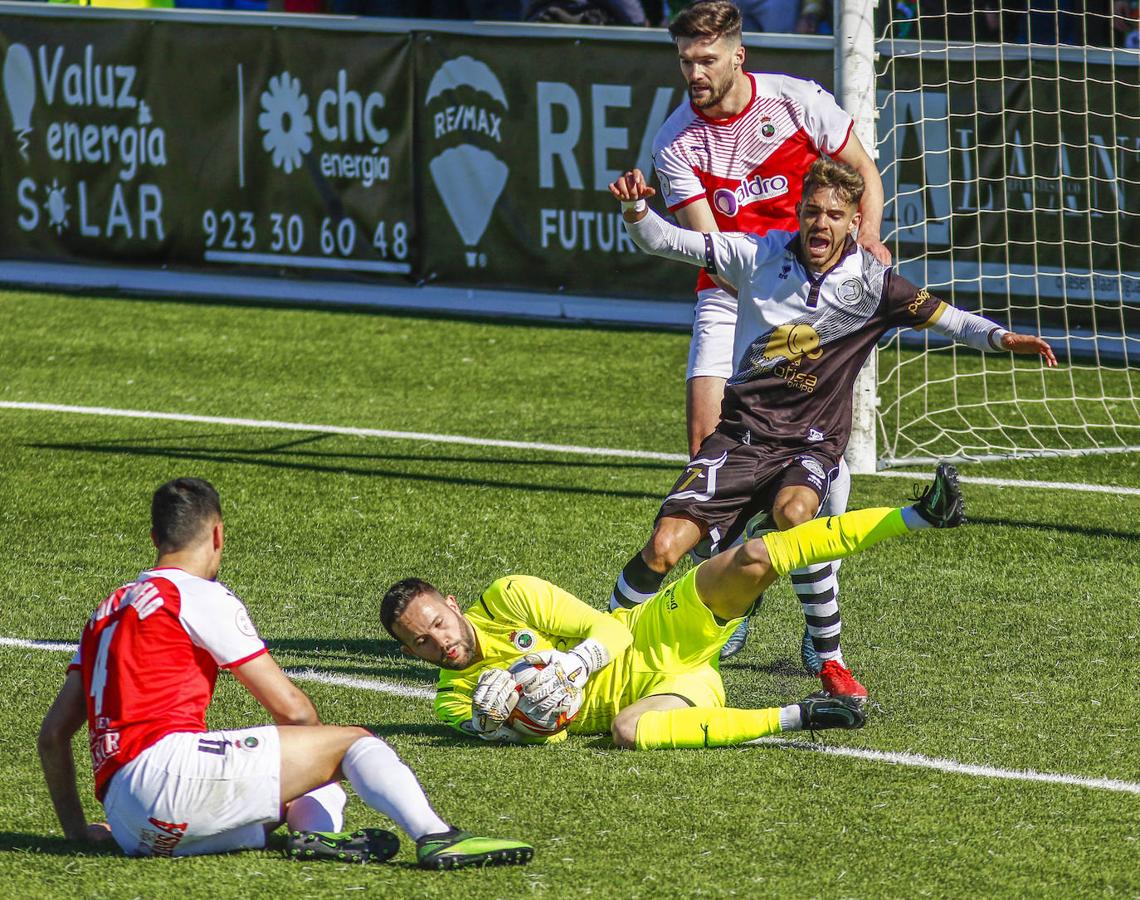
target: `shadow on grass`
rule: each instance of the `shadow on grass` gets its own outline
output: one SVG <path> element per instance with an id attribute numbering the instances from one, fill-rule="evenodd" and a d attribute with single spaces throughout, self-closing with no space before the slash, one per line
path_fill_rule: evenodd
<path id="1" fill-rule="evenodd" d="M 382 738 L 393 737 L 415 737 L 432 746 L 486 750 L 489 745 L 475 737 L 468 737 L 460 734 L 451 728 L 439 723 L 424 724 L 420 723 L 364 723 L 363 727 Z"/>
<path id="2" fill-rule="evenodd" d="M 266 458 L 273 450 L 245 450 L 229 448 L 213 450 L 174 446 L 144 446 L 138 443 L 124 444 L 94 443 L 51 443 L 25 445 L 33 449 L 130 456 L 148 456 L 213 463 L 257 466 L 275 469 L 308 471 L 324 474 L 348 475 L 483 488 L 495 488 L 533 492 L 659 500 L 664 496 L 663 491 L 650 492 L 551 484 L 544 484 L 489 478 L 432 475 L 402 467 L 372 468 L 344 465 L 334 465 L 284 458 Z M 431 463 L 440 461 L 494 465 L 500 471 L 507 463 L 501 458 L 472 459 L 463 457 L 441 458 L 423 455 L 393 454 L 370 454 L 350 457 L 359 460 Z M 563 460 L 549 460 L 539 464 L 566 468 L 578 464 Z M 589 463 L 611 469 L 629 463 Z M 679 470 L 677 464 L 648 464 L 652 466 Z M 509 464 L 522 467 L 531 465 L 530 461 Z M 281 453 L 280 457 L 314 455 Z"/>
<path id="3" fill-rule="evenodd" d="M 983 517 L 968 515 L 968 526 L 977 525 L 989 525 L 1055 533 L 1072 534 L 1087 537 L 1105 537 L 1130 540 L 1135 540 L 1140 534 L 1137 530 L 1122 530 L 1085 526 L 1055 522 L 1031 522 L 1019 520 Z"/>
<path id="4" fill-rule="evenodd" d="M 801 677 L 807 680 L 815 681 L 815 677 L 806 671 L 801 662 L 790 657 L 778 657 L 766 663 L 748 662 L 737 659 L 731 659 L 721 663 L 721 669 L 726 671 L 733 670 L 742 670 L 782 677 Z"/>
<path id="5" fill-rule="evenodd" d="M 297 432 L 290 430 L 283 432 L 289 439 L 256 448 L 239 448 L 227 447 L 222 450 L 203 448 L 203 452 L 224 452 L 237 455 L 250 456 L 277 453 L 307 460 L 342 460 L 429 461 L 443 463 L 465 463 L 500 466 L 505 462 L 501 457 L 425 455 L 406 453 L 357 453 L 322 451 L 298 451 L 294 448 L 347 435 L 324 432 L 311 433 L 296 437 Z M 585 455 L 569 454 L 526 448 L 516 448 L 521 450 L 554 453 L 557 458 L 519 460 L 518 465 L 541 467 L 600 469 L 641 469 L 674 472 L 678 470 L 678 462 L 615 457 L 598 460 Z M 138 437 L 90 441 L 72 445 L 29 445 L 38 449 L 66 446 L 103 450 L 116 449 L 132 450 L 149 445 L 155 445 L 155 449 L 165 449 L 156 445 L 169 440 L 170 435 L 159 435 L 151 438 Z M 180 441 L 213 440 L 232 440 L 234 436 L 232 430 L 179 436 Z M 250 437 L 266 432 L 249 432 Z M 417 438 L 404 438 L 414 442 Z"/>
<path id="6" fill-rule="evenodd" d="M 9 852 L 29 852 L 62 856 L 119 857 L 124 856 L 117 845 L 111 842 L 105 845 L 95 845 L 67 840 L 61 837 L 30 833 L 0 831 L 0 853 Z"/>
<path id="7" fill-rule="evenodd" d="M 288 664 L 290 668 L 311 668 L 321 672 L 415 680 L 433 685 L 438 676 L 437 668 L 404 655 L 396 642 L 390 639 L 344 639 L 294 638 L 288 639 L 266 640 L 270 650 L 275 656 L 297 660 Z M 337 658 L 341 653 L 368 657 L 357 660 Z"/>

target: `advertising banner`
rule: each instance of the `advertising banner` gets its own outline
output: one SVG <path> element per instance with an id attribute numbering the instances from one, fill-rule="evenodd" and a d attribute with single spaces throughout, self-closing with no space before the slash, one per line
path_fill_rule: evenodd
<path id="1" fill-rule="evenodd" d="M 415 244 L 411 39 L 406 35 L 348 33 L 131 20 L 0 16 L 4 113 L 0 115 L 0 241 L 4 258 L 149 264 L 213 272 L 301 270 L 344 276 L 408 278 L 412 274 Z"/>
<path id="2" fill-rule="evenodd" d="M 697 272 L 692 267 L 639 253 L 623 228 L 618 207 L 605 186 L 634 164 L 650 175 L 652 140 L 668 116 L 686 97 L 675 50 L 671 43 L 493 39 L 457 34 L 420 33 L 416 37 L 416 169 L 423 181 L 424 278 L 429 282 L 652 298 L 691 298 Z M 811 77 L 830 87 L 833 63 L 831 53 L 765 49 L 749 56 L 747 67 Z"/>
<path id="3" fill-rule="evenodd" d="M 895 91 L 880 93 L 880 166 L 888 199 L 883 232 L 900 240 L 903 258 L 923 258 L 929 284 L 957 282 L 957 292 L 1041 297 L 1043 313 L 1058 320 L 1064 306 L 1070 325 L 1095 326 L 1094 303 L 1140 305 L 1140 67 L 1038 58 L 927 63 L 914 59 L 892 59 Z M 1110 332 L 1122 329 L 1118 311 L 1115 321 L 1102 323 Z"/>

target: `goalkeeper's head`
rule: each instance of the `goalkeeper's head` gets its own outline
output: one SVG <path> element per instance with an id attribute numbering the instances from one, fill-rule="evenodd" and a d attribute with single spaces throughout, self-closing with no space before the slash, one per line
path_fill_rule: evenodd
<path id="1" fill-rule="evenodd" d="M 859 208 L 865 187 L 864 179 L 854 168 L 844 163 L 821 156 L 809 168 L 804 178 L 802 198 L 796 207 L 804 263 L 815 272 L 825 271 L 837 263 L 845 251 L 848 238 L 855 235 L 861 219 Z"/>
<path id="2" fill-rule="evenodd" d="M 405 652 L 445 669 L 464 670 L 479 661 L 480 656 L 474 628 L 462 613 L 454 596 L 444 596 L 431 584 L 418 578 L 408 578 L 390 586 L 380 605 L 381 622 L 386 631 L 401 644 Z"/>

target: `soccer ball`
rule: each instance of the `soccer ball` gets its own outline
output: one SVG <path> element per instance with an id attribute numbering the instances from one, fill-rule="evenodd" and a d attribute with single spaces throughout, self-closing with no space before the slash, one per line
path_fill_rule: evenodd
<path id="1" fill-rule="evenodd" d="M 583 699 L 581 690 L 568 684 L 568 690 L 560 703 L 553 705 L 548 703 L 534 704 L 525 695 L 521 686 L 516 687 L 518 698 L 514 708 L 506 720 L 506 725 L 520 735 L 530 738 L 546 738 L 554 735 L 565 729 L 574 719 L 581 707 Z M 529 669 L 545 669 L 545 663 L 533 657 L 529 660 L 525 657 L 515 662 L 508 670 L 516 677 Z"/>

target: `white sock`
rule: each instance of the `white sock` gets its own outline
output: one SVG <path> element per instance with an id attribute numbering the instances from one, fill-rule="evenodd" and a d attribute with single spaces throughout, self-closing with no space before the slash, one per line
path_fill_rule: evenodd
<path id="1" fill-rule="evenodd" d="M 908 506 L 901 509 L 901 514 L 908 529 L 912 531 L 934 527 L 933 525 L 920 515 L 913 506 Z"/>
<path id="2" fill-rule="evenodd" d="M 449 831 L 449 826 L 433 810 L 413 772 L 385 742 L 373 736 L 359 738 L 346 752 L 341 764 L 342 770 L 356 792 L 367 805 L 390 818 L 411 837 L 417 840 L 424 835 Z"/>
<path id="3" fill-rule="evenodd" d="M 780 723 L 782 732 L 794 731 L 798 731 L 803 729 L 801 710 L 799 704 L 792 704 L 781 708 L 779 715 Z"/>
<path id="4" fill-rule="evenodd" d="M 288 806 L 286 820 L 289 830 L 332 832 L 339 832 L 343 830 L 344 817 L 343 812 L 348 798 L 338 783 L 331 783 L 296 798 Z"/>

